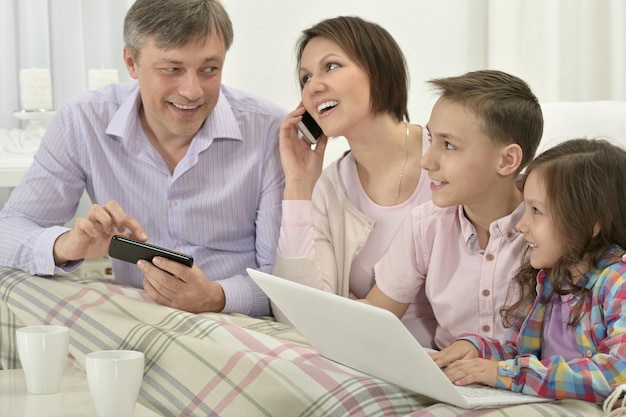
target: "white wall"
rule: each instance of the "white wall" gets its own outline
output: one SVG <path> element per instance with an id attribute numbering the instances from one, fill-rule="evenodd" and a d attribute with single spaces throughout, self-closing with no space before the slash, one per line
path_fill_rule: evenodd
<path id="1" fill-rule="evenodd" d="M 409 0 L 367 1 L 359 0 L 319 0 L 314 2 L 287 0 L 255 1 L 247 0 L 222 0 L 233 21 L 235 36 L 234 43 L 227 57 L 224 78 L 224 82 L 265 96 L 290 109 L 298 104 L 299 98 L 295 69 L 295 43 L 302 30 L 325 18 L 341 15 L 356 15 L 380 24 L 394 36 L 406 55 L 411 79 L 409 114 L 413 122 L 426 122 L 432 105 L 432 95 L 426 88 L 425 81 L 431 78 L 458 74 L 474 69 L 482 68 L 487 64 L 484 49 L 486 34 L 477 33 L 477 27 L 485 27 L 479 21 L 483 19 L 485 2 L 481 0 L 455 0 L 451 1 Z"/>
<path id="2" fill-rule="evenodd" d="M 405 0 L 366 1 L 361 0 L 222 0 L 233 21 L 235 33 L 234 43 L 227 56 L 223 82 L 264 96 L 291 110 L 300 101 L 295 72 L 294 45 L 302 30 L 325 18 L 341 15 L 356 15 L 381 24 L 395 37 L 406 56 L 410 72 L 409 113 L 413 123 L 427 123 L 434 98 L 426 83 L 431 78 L 456 75 L 475 69 L 497 68 L 514 73 L 529 83 L 541 101 L 626 99 L 626 82 L 623 77 L 626 59 L 623 49 L 626 28 L 626 3 L 620 0 Z M 17 107 L 16 73 L 24 62 L 23 54 L 13 46 L 12 36 L 22 30 L 20 23 L 32 13 L 38 14 L 49 8 L 50 34 L 50 57 L 45 47 L 33 49 L 51 62 L 55 106 L 70 97 L 86 90 L 85 69 L 95 67 L 117 67 L 120 71 L 120 82 L 129 79 L 123 68 L 121 36 L 123 16 L 133 0 L 0 0 L 0 25 L 5 31 L 0 38 L 0 51 L 10 64 L 0 67 L 0 128 L 18 127 L 12 113 Z M 0 208 L 4 205 L 8 191 L 0 189 Z M 29 10 L 26 16 L 18 14 L 20 10 Z M 37 41 L 46 34 L 37 31 Z"/>
<path id="3" fill-rule="evenodd" d="M 295 81 L 293 47 L 301 30 L 325 18 L 341 15 L 358 15 L 381 24 L 395 36 L 407 56 L 412 83 L 409 108 L 413 122 L 426 120 L 432 103 L 430 94 L 424 82 L 430 78 L 459 74 L 473 69 L 496 68 L 514 73 L 529 82 L 541 101 L 576 100 L 626 100 L 626 3 L 622 0 L 401 0 L 370 1 L 356 0 L 222 0 L 230 13 L 235 27 L 235 42 L 228 58 L 225 82 L 262 94 L 287 107 L 294 106 L 298 98 Z M 50 66 L 52 73 L 54 106 L 87 89 L 86 70 L 92 68 L 118 68 L 121 82 L 128 79 L 122 60 L 122 24 L 125 13 L 134 0 L 0 0 L 0 55 L 7 61 L 0 68 L 0 128 L 19 127 L 12 113 L 19 107 L 18 86 L 18 69 L 36 66 Z"/>
<path id="4" fill-rule="evenodd" d="M 429 0 L 397 0 L 365 2 L 361 0 L 320 0 L 313 3 L 289 0 L 256 1 L 244 0 L 223 0 L 233 22 L 235 37 L 233 45 L 228 53 L 222 82 L 268 97 L 290 111 L 301 100 L 296 75 L 295 44 L 303 30 L 326 18 L 342 15 L 356 15 L 379 24 L 392 34 L 405 54 L 410 74 L 409 113 L 412 122 L 423 124 L 427 122 L 434 98 L 426 83 L 431 78 L 460 74 L 472 70 L 485 68 L 487 64 L 485 45 L 487 41 L 485 26 L 485 0 L 461 0 L 437 2 Z M 348 147 L 344 138 L 336 138 L 330 142 L 326 152 L 325 166 Z"/>
<path id="5" fill-rule="evenodd" d="M 234 44 L 228 53 L 223 82 L 267 97 L 287 109 L 295 107 L 300 99 L 296 78 L 294 45 L 302 30 L 325 18 L 341 15 L 356 15 L 378 23 L 391 32 L 405 53 L 409 67 L 411 83 L 409 113 L 413 123 L 426 123 L 432 102 L 432 95 L 427 91 L 424 81 L 431 78 L 455 74 L 484 67 L 486 63 L 484 45 L 486 35 L 475 29 L 484 18 L 485 0 L 458 0 L 439 2 L 428 0 L 396 0 L 367 2 L 360 0 L 321 0 L 314 2 L 298 0 L 222 0 L 233 21 L 235 35 Z M 121 37 L 122 21 L 111 25 L 97 24 L 95 28 L 87 24 L 84 29 L 70 19 L 65 27 L 52 30 L 53 39 L 67 38 L 67 48 L 62 49 L 64 54 L 76 50 L 85 54 L 83 67 L 116 67 L 120 69 L 120 81 L 129 80 L 128 75 L 123 70 Z M 54 99 L 56 106 L 68 98 L 86 90 L 84 77 L 74 74 L 72 56 L 63 59 L 52 57 L 53 78 L 57 80 L 54 90 Z M 105 7 L 100 0 L 72 0 L 62 5 L 62 10 L 73 7 L 79 8 L 85 21 L 95 14 L 102 14 L 102 20 L 120 20 L 132 1 L 117 0 Z M 9 190 L 0 190 L 0 207 L 4 205 Z M 84 212 L 89 205 L 82 203 L 79 211 Z M 340 140 L 333 144 L 339 148 L 345 147 Z M 27 0 L 32 3 L 43 0 Z M 9 116 L 8 123 L 15 122 Z M 81 67 L 80 74 L 86 69 Z"/>

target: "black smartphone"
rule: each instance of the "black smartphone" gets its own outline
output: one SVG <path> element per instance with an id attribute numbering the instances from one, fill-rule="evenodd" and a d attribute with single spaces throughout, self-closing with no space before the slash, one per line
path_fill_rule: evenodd
<path id="1" fill-rule="evenodd" d="M 311 144 L 316 144 L 319 140 L 323 132 L 321 128 L 310 114 L 306 110 L 302 117 L 302 120 L 296 125 L 306 140 Z"/>
<path id="2" fill-rule="evenodd" d="M 158 256 L 172 260 L 185 265 L 189 267 L 193 266 L 193 257 L 185 254 L 128 238 L 118 235 L 114 235 L 110 243 L 108 254 L 112 257 L 126 262 L 135 263 L 140 259 L 152 262 L 153 257 Z"/>

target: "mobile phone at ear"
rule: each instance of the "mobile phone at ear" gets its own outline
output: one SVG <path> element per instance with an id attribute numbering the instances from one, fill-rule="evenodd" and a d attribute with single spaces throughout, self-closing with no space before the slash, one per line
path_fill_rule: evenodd
<path id="1" fill-rule="evenodd" d="M 185 254 L 135 240 L 118 235 L 114 235 L 111 240 L 108 253 L 111 257 L 131 263 L 135 263 L 139 260 L 144 260 L 151 262 L 154 257 L 158 256 L 178 262 L 189 267 L 193 266 L 193 257 Z"/>
<path id="2" fill-rule="evenodd" d="M 302 117 L 302 120 L 296 125 L 306 140 L 311 144 L 316 144 L 322 136 L 323 132 L 321 128 L 310 114 L 306 110 Z"/>

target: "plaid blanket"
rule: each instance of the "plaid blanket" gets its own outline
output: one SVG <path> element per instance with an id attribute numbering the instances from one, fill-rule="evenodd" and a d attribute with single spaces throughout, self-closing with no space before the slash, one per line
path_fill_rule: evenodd
<path id="1" fill-rule="evenodd" d="M 20 367 L 16 350 L 15 329 L 24 325 L 59 324 L 70 327 L 70 353 L 77 368 L 84 369 L 84 356 L 91 351 L 110 349 L 133 349 L 145 352 L 146 364 L 139 402 L 164 416 L 324 416 L 503 417 L 602 416 L 600 406 L 579 401 L 557 401 L 553 403 L 526 405 L 493 410 L 464 410 L 404 391 L 396 386 L 347 368 L 321 357 L 297 331 L 270 318 L 257 319 L 235 314 L 192 314 L 154 304 L 142 290 L 121 285 L 109 280 L 84 280 L 69 276 L 50 278 L 35 277 L 14 269 L 0 268 L 0 365 L 4 370 Z"/>

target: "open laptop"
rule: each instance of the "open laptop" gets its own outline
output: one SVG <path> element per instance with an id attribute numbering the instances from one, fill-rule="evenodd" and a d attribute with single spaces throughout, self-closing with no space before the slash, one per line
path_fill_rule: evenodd
<path id="1" fill-rule="evenodd" d="M 256 270 L 248 269 L 249 275 L 320 354 L 331 360 L 425 396 L 460 407 L 469 409 L 494 407 L 551 400 L 483 386 L 458 387 L 452 383 L 430 357 L 427 349 L 422 347 L 399 319 L 392 313 L 386 310 L 277 277 Z"/>

